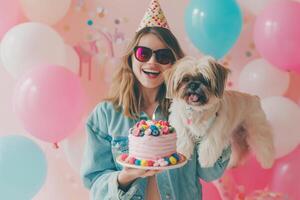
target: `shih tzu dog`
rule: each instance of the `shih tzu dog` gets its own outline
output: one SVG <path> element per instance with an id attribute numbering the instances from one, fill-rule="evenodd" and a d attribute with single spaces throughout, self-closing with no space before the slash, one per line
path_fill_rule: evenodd
<path id="1" fill-rule="evenodd" d="M 172 99 L 169 120 L 171 125 L 175 127 L 177 134 L 177 150 L 188 158 L 192 156 L 196 143 L 197 145 L 200 165 L 204 167 L 211 167 L 221 155 L 223 150 L 230 145 L 232 150 L 229 165 L 232 167 L 237 166 L 243 162 L 247 154 L 251 151 L 255 154 L 257 159 L 264 168 L 268 168 L 272 166 L 274 159 L 274 151 L 272 130 L 263 111 L 258 97 L 235 91 L 224 91 L 227 77 L 229 70 L 221 65 L 211 57 L 206 57 L 199 59 L 189 57 L 185 57 L 177 62 L 171 69 L 165 72 L 167 88 L 167 97 Z"/>

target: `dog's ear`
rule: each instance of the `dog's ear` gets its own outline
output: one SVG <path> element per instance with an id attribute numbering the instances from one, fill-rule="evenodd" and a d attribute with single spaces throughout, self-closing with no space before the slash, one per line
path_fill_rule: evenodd
<path id="1" fill-rule="evenodd" d="M 173 75 L 175 70 L 175 66 L 172 66 L 174 67 L 168 69 L 163 72 L 164 79 L 166 84 L 167 91 L 166 92 L 166 98 L 172 99 L 173 98 L 175 86 L 174 85 L 174 77 Z"/>
<path id="2" fill-rule="evenodd" d="M 222 97 L 223 94 L 225 89 L 226 83 L 227 78 L 230 71 L 229 69 L 225 67 L 221 64 L 214 60 L 209 59 L 209 64 L 215 77 L 215 86 L 214 91 L 216 96 L 218 97 Z"/>

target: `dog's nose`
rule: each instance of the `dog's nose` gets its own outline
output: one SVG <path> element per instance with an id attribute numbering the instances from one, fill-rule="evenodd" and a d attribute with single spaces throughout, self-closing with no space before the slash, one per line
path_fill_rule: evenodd
<path id="1" fill-rule="evenodd" d="M 199 85 L 199 83 L 193 82 L 192 81 L 189 85 L 189 88 L 193 90 L 194 90 L 198 89 Z"/>

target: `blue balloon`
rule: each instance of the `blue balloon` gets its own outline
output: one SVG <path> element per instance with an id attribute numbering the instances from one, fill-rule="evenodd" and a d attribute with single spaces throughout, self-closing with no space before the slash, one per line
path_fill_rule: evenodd
<path id="1" fill-rule="evenodd" d="M 45 182 L 47 167 L 45 156 L 43 152 L 38 145 L 31 140 L 23 136 L 9 135 L 11 136 L 4 136 L 0 137 L 0 199 L 7 200 L 29 200 L 33 198 L 40 189 Z"/>
<path id="2" fill-rule="evenodd" d="M 185 15 L 185 27 L 189 37 L 194 45 L 202 52 L 208 55 L 210 55 L 218 59 L 223 57 L 232 47 L 235 43 L 240 34 L 242 26 L 242 16 L 241 11 L 238 5 L 235 0 L 191 0 L 191 1 L 186 10 Z"/>

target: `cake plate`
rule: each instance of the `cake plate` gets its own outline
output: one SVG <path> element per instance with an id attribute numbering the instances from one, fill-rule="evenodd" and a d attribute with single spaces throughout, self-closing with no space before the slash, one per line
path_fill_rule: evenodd
<path id="1" fill-rule="evenodd" d="M 126 162 L 122 160 L 121 159 L 121 155 L 116 159 L 117 163 L 123 166 L 124 167 L 140 169 L 149 170 L 166 170 L 179 168 L 183 166 L 187 163 L 187 160 L 185 156 L 179 153 L 178 153 L 180 156 L 180 160 L 177 164 L 173 165 L 165 166 L 143 166 L 131 164 Z"/>

